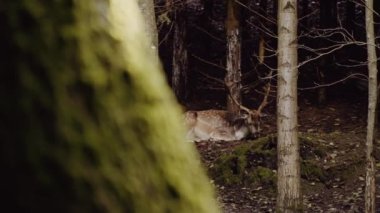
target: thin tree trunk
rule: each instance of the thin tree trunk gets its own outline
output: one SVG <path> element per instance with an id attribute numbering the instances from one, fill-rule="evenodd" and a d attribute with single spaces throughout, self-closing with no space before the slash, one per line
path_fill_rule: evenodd
<path id="1" fill-rule="evenodd" d="M 152 52 L 143 28 L 144 24 L 136 0 L 118 0 L 42 1 L 4 0 L 0 2 L 0 25 L 2 30 L 0 42 L 0 57 L 8 60 L 0 60 L 0 119 L 0 169 L 0 189 L 3 194 L 1 210 L 15 212 L 206 212 L 217 212 L 217 206 L 208 180 L 201 167 L 193 146 L 184 141 L 184 130 L 181 124 L 180 112 L 162 74 L 158 59 Z"/>
<path id="2" fill-rule="evenodd" d="M 185 41 L 187 32 L 186 28 L 186 24 L 185 3 L 180 9 L 175 12 L 174 26 L 173 45 L 173 49 L 172 72 L 172 87 L 175 94 L 178 100 L 182 103 L 186 100 L 188 95 L 187 83 L 188 61 L 186 43 Z"/>
<path id="3" fill-rule="evenodd" d="M 368 91 L 368 114 L 367 129 L 366 152 L 366 174 L 365 197 L 365 213 L 374 213 L 376 209 L 375 206 L 375 174 L 376 170 L 375 165 L 375 160 L 373 154 L 373 148 L 375 132 L 375 117 L 376 113 L 377 93 L 377 58 L 376 53 L 375 38 L 373 16 L 373 0 L 366 0 L 366 10 L 365 14 L 366 18 L 366 29 L 367 41 L 368 63 L 369 78 Z"/>
<path id="4" fill-rule="evenodd" d="M 278 147 L 278 157 L 277 206 L 277 212 L 302 212 L 302 200 L 300 182 L 300 164 L 297 119 L 297 82 L 298 74 L 297 65 L 298 61 L 297 50 L 297 0 L 280 0 L 278 11 L 278 72 L 277 111 Z"/>
<path id="5" fill-rule="evenodd" d="M 332 28 L 337 26 L 337 0 L 320 0 L 320 27 L 323 29 L 327 29 Z M 320 64 L 316 72 L 317 77 L 318 81 L 318 84 L 323 85 L 326 81 L 326 71 L 329 70 L 331 71 L 332 67 L 331 64 L 333 64 L 331 55 L 328 55 L 321 59 Z M 327 91 L 326 87 L 319 87 L 317 93 L 318 106 L 323 107 L 327 104 Z M 322 40 L 321 39 L 320 44 L 321 48 L 328 46 L 329 42 Z M 334 39 L 333 37 L 328 39 Z"/>
<path id="6" fill-rule="evenodd" d="M 354 24 L 356 13 L 355 4 L 356 3 L 352 1 L 354 0 L 349 0 L 346 2 L 346 6 L 345 10 L 346 14 L 345 13 L 346 22 L 345 20 L 346 29 L 348 32 L 355 36 L 355 24 Z"/>
<path id="7" fill-rule="evenodd" d="M 137 0 L 140 9 L 144 18 L 143 19 L 144 21 L 145 31 L 147 35 L 150 40 L 150 47 L 153 51 L 158 52 L 158 37 L 156 20 L 155 15 L 154 4 L 154 0 Z"/>
<path id="8" fill-rule="evenodd" d="M 241 48 L 241 39 L 239 25 L 238 6 L 234 0 L 228 0 L 227 11 L 226 25 L 227 43 L 227 57 L 226 66 L 227 72 L 225 78 L 226 87 L 229 91 L 227 101 L 227 110 L 235 114 L 239 113 L 240 108 L 233 100 L 234 98 L 237 102 L 241 103 Z"/>
<path id="9" fill-rule="evenodd" d="M 266 34 L 261 32 L 259 36 L 258 55 L 258 60 L 259 64 L 263 64 L 265 60 L 265 42 L 267 41 Z M 259 19 L 262 24 L 266 27 L 269 26 L 267 19 L 268 13 L 268 11 L 267 0 L 261 0 L 260 2 L 260 6 L 262 10 L 262 14 L 264 18 L 260 17 Z"/>

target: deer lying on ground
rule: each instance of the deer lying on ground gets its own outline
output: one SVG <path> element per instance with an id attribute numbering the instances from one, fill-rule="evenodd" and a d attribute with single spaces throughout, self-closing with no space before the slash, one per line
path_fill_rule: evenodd
<path id="1" fill-rule="evenodd" d="M 192 111 L 187 111 L 185 114 L 185 123 L 188 130 L 186 135 L 188 140 L 197 141 L 203 141 L 207 140 L 218 141 L 229 141 L 240 140 L 252 135 L 257 135 L 260 131 L 260 118 L 262 109 L 267 105 L 267 98 L 269 93 L 270 87 L 268 87 L 263 101 L 257 110 L 251 110 L 241 105 L 235 99 L 234 102 L 240 107 L 241 111 L 239 114 L 234 114 L 225 110 L 214 110 Z"/>
<path id="2" fill-rule="evenodd" d="M 222 110 L 205 110 L 203 111 L 187 111 L 185 114 L 185 122 L 188 129 L 187 135 L 187 139 L 194 141 L 203 141 L 207 140 L 218 141 L 229 141 L 240 140 L 246 137 L 251 134 L 256 134 L 260 132 L 258 120 L 252 118 L 250 114 L 243 113 L 239 115 L 234 115 L 228 111 Z"/>

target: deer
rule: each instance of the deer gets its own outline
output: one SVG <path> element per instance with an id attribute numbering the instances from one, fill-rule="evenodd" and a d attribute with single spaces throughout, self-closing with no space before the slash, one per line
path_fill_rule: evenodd
<path id="1" fill-rule="evenodd" d="M 237 102 L 236 100 L 232 99 L 239 107 L 241 109 L 239 113 L 235 114 L 226 110 L 216 110 L 214 109 L 198 111 L 187 111 L 184 116 L 187 132 L 186 137 L 188 140 L 197 142 L 202 141 L 232 141 L 241 140 L 251 135 L 256 136 L 260 133 L 260 122 L 261 112 L 268 103 L 268 97 L 270 90 L 270 84 L 268 84 L 263 101 L 257 109 L 250 109 Z"/>

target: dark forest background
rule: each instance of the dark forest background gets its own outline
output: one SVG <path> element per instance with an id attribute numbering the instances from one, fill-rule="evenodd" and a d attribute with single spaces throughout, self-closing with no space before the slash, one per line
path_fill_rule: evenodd
<path id="1" fill-rule="evenodd" d="M 356 102 L 367 94 L 367 56 L 365 43 L 366 39 L 364 14 L 365 8 L 363 2 L 358 0 L 300 0 L 298 4 L 299 79 L 298 83 L 300 100 L 309 102 L 322 107 L 331 100 L 343 99 Z M 191 109 L 224 108 L 227 94 L 223 79 L 226 73 L 226 34 L 225 23 L 227 11 L 227 1 L 211 0 L 200 0 L 180 1 L 156 0 L 156 13 L 159 35 L 159 52 L 165 69 L 168 82 L 172 83 L 173 33 L 176 23 L 180 24 L 183 31 L 184 41 L 188 56 L 187 84 L 181 84 L 182 94 L 176 96 L 184 106 Z M 277 23 L 277 1 L 267 0 L 238 0 L 241 37 L 241 66 L 243 87 L 242 91 L 244 106 L 257 107 L 263 96 L 263 86 L 268 80 L 268 74 L 272 69 L 271 82 L 275 88 L 276 63 Z M 379 20 L 380 2 L 375 0 L 375 33 L 379 35 Z M 265 46 L 264 63 L 259 63 L 260 42 L 264 42 Z M 275 89 L 272 89 L 271 100 L 275 100 Z"/>

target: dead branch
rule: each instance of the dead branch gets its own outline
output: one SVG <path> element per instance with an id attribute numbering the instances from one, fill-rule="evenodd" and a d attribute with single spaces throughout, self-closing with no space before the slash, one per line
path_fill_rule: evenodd
<path id="1" fill-rule="evenodd" d="M 356 78 L 358 76 L 362 77 L 366 79 L 368 79 L 368 77 L 366 75 L 358 73 L 353 74 L 349 75 L 344 78 L 338 80 L 327 84 L 319 84 L 315 86 L 309 87 L 299 88 L 297 89 L 301 91 L 315 89 L 319 88 L 332 86 L 337 84 L 340 83 L 341 83 L 351 78 Z"/>
<path id="2" fill-rule="evenodd" d="M 199 60 L 200 61 L 212 66 L 222 69 L 222 70 L 226 71 L 226 68 L 219 65 L 215 63 L 213 63 L 204 59 L 200 58 L 200 57 L 193 54 L 191 54 L 191 56 Z"/>

